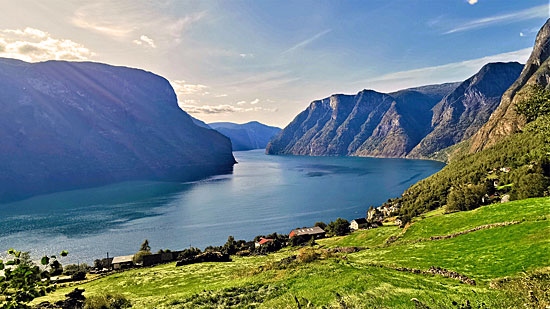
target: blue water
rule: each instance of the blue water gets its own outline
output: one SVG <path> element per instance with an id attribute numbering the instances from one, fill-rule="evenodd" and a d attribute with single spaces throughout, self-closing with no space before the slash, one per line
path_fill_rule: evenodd
<path id="1" fill-rule="evenodd" d="M 397 196 L 412 184 L 440 170 L 444 165 L 438 162 L 418 160 L 340 157 L 267 156 L 260 150 L 234 153 L 238 162 L 232 174 L 222 175 L 191 183 L 137 182 L 120 183 L 103 187 L 50 194 L 8 204 L 0 204 L 0 251 L 4 252 L 10 248 L 32 252 L 36 256 L 67 250 L 71 253 L 64 262 L 91 262 L 96 258 L 129 254 L 135 253 L 143 240 L 148 239 L 154 251 L 167 248 L 177 250 L 192 246 L 203 248 L 209 245 L 222 245 L 230 234 L 239 239 L 251 239 L 258 234 L 287 233 L 293 228 L 312 225 L 317 221 L 329 221 L 341 217 L 351 220 L 363 216 L 370 205 L 378 205 L 390 198 Z"/>

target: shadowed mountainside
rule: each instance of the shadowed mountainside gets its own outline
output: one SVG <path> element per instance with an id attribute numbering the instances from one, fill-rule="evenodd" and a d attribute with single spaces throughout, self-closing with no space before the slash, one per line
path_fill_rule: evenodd
<path id="1" fill-rule="evenodd" d="M 230 140 L 216 131 L 202 128 L 194 124 L 190 116 L 178 107 L 176 96 L 169 82 L 160 76 L 141 70 L 88 62 L 49 61 L 40 63 L 28 63 L 11 59 L 0 59 L 0 177 L 0 201 L 16 199 L 38 194 L 129 180 L 190 180 L 216 173 L 230 171 L 235 161 L 232 155 Z"/>

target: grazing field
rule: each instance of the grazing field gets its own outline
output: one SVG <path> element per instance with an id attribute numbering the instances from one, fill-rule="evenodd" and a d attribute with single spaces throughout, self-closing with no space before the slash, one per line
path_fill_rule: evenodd
<path id="1" fill-rule="evenodd" d="M 303 307 L 354 308 L 371 307 L 414 308 L 422 304 L 434 308 L 457 307 L 468 302 L 475 308 L 482 306 L 492 308 L 512 307 L 543 308 L 549 304 L 548 290 L 550 283 L 550 198 L 540 198 L 486 206 L 473 211 L 428 217 L 415 222 L 406 231 L 390 226 L 355 232 L 348 236 L 320 240 L 314 249 L 287 248 L 266 256 L 232 257 L 233 262 L 196 264 L 177 267 L 173 263 L 150 268 L 136 269 L 112 275 L 78 286 L 85 289 L 87 296 L 108 293 L 119 293 L 130 299 L 136 308 L 189 308 L 236 307 L 297 308 L 297 300 Z M 474 286 L 440 275 L 416 273 L 397 269 L 404 267 L 426 271 L 432 266 L 441 267 L 473 279 L 478 283 Z M 516 224 L 482 229 L 448 239 L 417 241 L 434 236 L 449 235 L 483 225 L 517 220 Z M 356 246 L 369 248 L 356 253 L 328 253 L 325 248 Z M 63 288 L 37 301 L 60 299 L 75 286 Z M 538 303 L 530 302 L 528 290 L 533 291 Z M 387 244 L 386 240 L 393 236 L 398 236 L 397 241 Z M 297 260 L 284 259 L 297 254 Z"/>

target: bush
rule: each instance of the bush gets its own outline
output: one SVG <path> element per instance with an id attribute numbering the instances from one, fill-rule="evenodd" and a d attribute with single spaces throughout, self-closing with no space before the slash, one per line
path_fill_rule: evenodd
<path id="1" fill-rule="evenodd" d="M 297 257 L 297 261 L 301 263 L 307 263 L 312 262 L 316 260 L 320 257 L 320 253 L 318 251 L 313 248 L 304 248 L 300 249 Z"/>
<path id="2" fill-rule="evenodd" d="M 78 264 L 71 264 L 64 266 L 63 270 L 63 274 L 66 275 L 71 276 L 75 274 L 76 273 L 81 272 L 88 273 L 91 267 L 89 266 L 85 263 L 77 265 Z"/>
<path id="3" fill-rule="evenodd" d="M 130 301 L 123 296 L 119 294 L 105 294 L 101 295 L 96 295 L 88 297 L 85 302 L 84 309 L 115 309 L 128 308 L 132 306 Z"/>

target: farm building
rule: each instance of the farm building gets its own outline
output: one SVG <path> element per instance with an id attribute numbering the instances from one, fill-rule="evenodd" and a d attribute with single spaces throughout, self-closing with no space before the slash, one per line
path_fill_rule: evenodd
<path id="1" fill-rule="evenodd" d="M 300 237 L 311 238 L 312 236 L 315 238 L 322 238 L 324 237 L 326 232 L 322 229 L 320 227 L 314 226 L 316 227 L 311 227 L 295 229 L 290 232 L 289 237 L 289 238 L 296 237 L 294 236 Z"/>
<path id="2" fill-rule="evenodd" d="M 129 255 L 127 256 L 122 256 L 114 257 L 112 261 L 112 265 L 115 270 L 133 267 L 134 265 L 133 259 L 134 255 Z"/>
<path id="3" fill-rule="evenodd" d="M 352 220 L 350 224 L 350 229 L 352 230 L 356 230 L 367 227 L 368 225 L 367 219 L 365 218 L 359 218 Z"/>
<path id="4" fill-rule="evenodd" d="M 265 238 L 262 237 L 258 242 L 255 242 L 255 246 L 256 248 L 267 243 L 275 241 L 273 239 L 269 239 Z"/>

